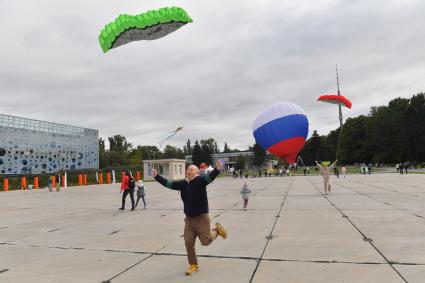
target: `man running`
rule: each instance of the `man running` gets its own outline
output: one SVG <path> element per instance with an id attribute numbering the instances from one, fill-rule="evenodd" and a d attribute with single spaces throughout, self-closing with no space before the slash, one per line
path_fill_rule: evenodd
<path id="1" fill-rule="evenodd" d="M 195 249 L 195 243 L 197 236 L 203 246 L 208 246 L 219 236 L 226 240 L 227 232 L 218 222 L 211 231 L 210 223 L 208 202 L 206 186 L 212 182 L 220 173 L 222 169 L 222 163 L 218 160 L 215 165 L 214 169 L 211 173 L 203 175 L 199 175 L 197 166 L 193 165 L 187 167 L 185 180 L 173 181 L 168 180 L 158 174 L 156 170 L 152 169 L 151 174 L 157 182 L 170 189 L 179 191 L 184 204 L 185 221 L 184 236 L 185 243 L 189 265 L 185 275 L 191 275 L 199 270 L 198 262 Z"/>

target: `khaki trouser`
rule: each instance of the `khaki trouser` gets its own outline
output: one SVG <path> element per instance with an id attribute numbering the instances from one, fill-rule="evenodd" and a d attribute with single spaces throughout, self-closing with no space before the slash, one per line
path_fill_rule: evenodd
<path id="1" fill-rule="evenodd" d="M 198 237 L 202 245 L 207 246 L 212 243 L 217 236 L 217 234 L 213 235 L 211 234 L 210 225 L 210 219 L 208 213 L 195 217 L 186 217 L 185 220 L 184 236 L 185 244 L 187 252 L 188 260 L 189 264 L 198 264 L 195 248 L 196 237 Z"/>

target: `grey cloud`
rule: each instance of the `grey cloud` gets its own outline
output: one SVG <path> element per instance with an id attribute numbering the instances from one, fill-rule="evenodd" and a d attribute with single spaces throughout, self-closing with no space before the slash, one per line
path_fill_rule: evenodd
<path id="1" fill-rule="evenodd" d="M 424 90 L 424 38 L 425 20 L 421 13 L 425 7 L 422 1 L 387 1 L 383 6 L 381 1 L 230 1 L 170 1 L 162 3 L 155 1 L 41 1 L 0 1 L 0 31 L 6 40 L 0 48 L 0 112 L 15 115 L 99 129 L 101 136 L 105 138 L 114 134 L 124 134 L 134 144 L 156 144 L 178 125 L 185 128 L 169 142 L 181 147 L 189 137 L 192 141 L 214 136 L 222 148 L 225 141 L 231 146 L 245 149 L 254 142 L 251 129 L 252 122 L 256 115 L 275 102 L 292 101 L 300 105 L 309 116 L 310 133 L 316 128 L 322 135 L 339 126 L 336 108 L 316 101 L 319 95 L 336 91 L 335 64 L 340 65 L 341 91 L 354 102 L 353 110 L 344 110 L 344 118 L 369 113 L 370 106 L 387 104 L 389 100 L 399 96 L 407 97 Z M 182 6 L 195 20 L 172 34 L 159 40 L 134 42 L 103 54 L 96 40 L 100 29 L 120 13 L 133 14 L 167 5 Z"/>

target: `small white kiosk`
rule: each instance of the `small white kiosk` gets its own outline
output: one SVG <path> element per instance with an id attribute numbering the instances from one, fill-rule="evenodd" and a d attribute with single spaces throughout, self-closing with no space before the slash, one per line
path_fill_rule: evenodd
<path id="1" fill-rule="evenodd" d="M 151 175 L 151 169 L 154 168 L 157 170 L 160 175 L 167 179 L 172 180 L 177 180 L 185 178 L 185 159 L 161 159 L 157 160 L 143 160 L 143 165 L 144 175 L 143 180 L 146 181 L 155 179 Z"/>

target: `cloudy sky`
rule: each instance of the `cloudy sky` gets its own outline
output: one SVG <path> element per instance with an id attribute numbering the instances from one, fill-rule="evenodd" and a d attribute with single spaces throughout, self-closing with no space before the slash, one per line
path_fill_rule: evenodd
<path id="1" fill-rule="evenodd" d="M 97 129 L 102 138 L 122 133 L 134 145 L 155 145 L 173 129 L 183 125 L 184 130 L 170 141 L 172 145 L 182 147 L 188 138 L 192 140 L 214 137 L 222 148 L 225 141 L 233 148 L 246 149 L 253 144 L 252 122 L 259 113 L 275 102 L 291 101 L 301 106 L 307 114 L 310 124 L 310 134 L 315 128 L 323 135 L 338 126 L 337 106 L 316 102 L 318 96 L 336 91 L 335 64 L 339 66 L 341 93 L 353 101 L 353 110 L 344 110 L 344 118 L 368 113 L 372 105 L 385 105 L 395 97 L 409 97 L 425 90 L 425 0 L 354 1 L 350 0 L 249 0 L 180 1 L 136 0 L 60 0 L 0 0 L 0 113 Z M 103 26 L 117 17 L 120 13 L 135 14 L 167 6 L 179 6 L 186 10 L 194 22 L 159 40 L 133 42 L 104 54 L 98 44 L 98 35 Z"/>

